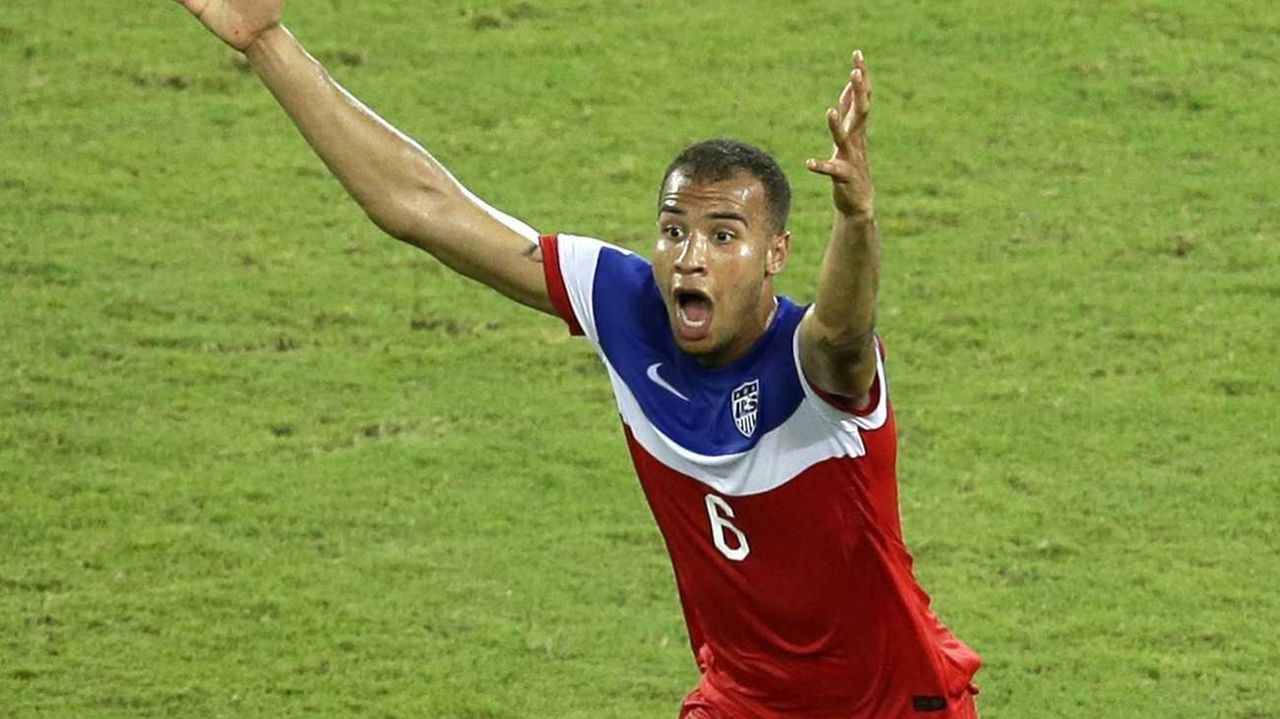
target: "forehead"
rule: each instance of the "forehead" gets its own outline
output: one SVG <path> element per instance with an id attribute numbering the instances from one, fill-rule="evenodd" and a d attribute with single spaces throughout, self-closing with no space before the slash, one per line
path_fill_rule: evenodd
<path id="1" fill-rule="evenodd" d="M 691 212 L 696 210 L 733 209 L 752 218 L 765 216 L 767 208 L 764 188 L 759 179 L 747 172 L 739 172 L 729 178 L 721 180 L 710 180 L 692 177 L 685 171 L 677 169 L 666 179 L 660 194 L 659 211 L 675 209 Z"/>

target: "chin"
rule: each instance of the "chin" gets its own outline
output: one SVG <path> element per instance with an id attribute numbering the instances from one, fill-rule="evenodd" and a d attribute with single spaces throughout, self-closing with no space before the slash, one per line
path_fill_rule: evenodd
<path id="1" fill-rule="evenodd" d="M 675 339 L 678 348 L 686 354 L 698 358 L 709 356 L 714 354 L 714 348 L 707 339 L 697 340 L 689 340 L 681 338 L 677 335 Z"/>

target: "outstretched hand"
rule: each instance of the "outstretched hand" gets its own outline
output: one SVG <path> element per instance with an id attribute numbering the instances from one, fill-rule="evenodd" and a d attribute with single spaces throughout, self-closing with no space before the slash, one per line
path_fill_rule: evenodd
<path id="1" fill-rule="evenodd" d="M 865 59 L 860 50 L 853 53 L 853 69 L 839 99 L 838 106 L 827 111 L 827 125 L 835 147 L 830 160 L 809 159 L 806 165 L 810 171 L 830 177 L 833 184 L 833 200 L 837 210 L 847 215 L 871 215 L 874 210 L 874 190 L 871 179 L 867 150 L 866 126 L 871 104 L 872 84 Z"/>
<path id="2" fill-rule="evenodd" d="M 259 36 L 279 24 L 284 0 L 175 0 L 199 19 L 212 33 L 237 50 L 246 51 Z"/>

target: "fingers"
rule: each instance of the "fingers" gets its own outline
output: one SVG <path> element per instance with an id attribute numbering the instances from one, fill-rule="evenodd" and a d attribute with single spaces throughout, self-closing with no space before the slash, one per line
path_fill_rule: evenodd
<path id="1" fill-rule="evenodd" d="M 843 126 L 846 133 L 852 133 L 861 127 L 864 123 L 869 111 L 869 100 L 866 83 L 859 68 L 852 71 L 849 85 L 851 97 L 851 107 L 845 114 L 843 120 Z"/>
<path id="2" fill-rule="evenodd" d="M 857 119 L 860 109 L 858 98 L 859 93 L 858 86 L 860 79 L 858 75 L 859 70 L 854 70 L 851 74 L 849 83 L 847 84 L 845 93 L 848 97 L 848 105 L 842 114 L 841 128 L 845 134 L 851 133 L 855 128 L 857 124 Z"/>
<path id="3" fill-rule="evenodd" d="M 872 88 L 871 80 L 865 59 L 860 50 L 854 53 L 854 61 L 855 67 L 853 71 L 851 81 L 854 89 L 855 103 L 861 120 L 869 114 Z"/>
<path id="4" fill-rule="evenodd" d="M 850 74 L 849 82 L 846 87 L 846 91 L 850 96 L 850 106 L 843 119 L 843 125 L 846 133 L 853 133 L 863 125 L 869 113 L 871 88 L 869 76 L 866 71 L 866 62 L 859 50 L 853 55 L 854 67 Z"/>
<path id="5" fill-rule="evenodd" d="M 872 82 L 866 60 L 861 50 L 854 51 L 853 59 L 855 68 L 861 71 L 861 75 L 866 86 L 866 94 L 869 101 L 872 91 Z"/>
<path id="6" fill-rule="evenodd" d="M 830 161 L 811 159 L 806 163 L 809 170 L 838 180 L 848 175 L 847 159 L 865 156 L 866 141 L 865 124 L 869 113 L 871 98 L 871 81 L 864 55 L 859 49 L 852 54 L 853 67 L 848 80 L 839 97 L 836 107 L 827 110 L 826 117 L 829 132 L 836 148 Z"/>
<path id="7" fill-rule="evenodd" d="M 864 125 L 870 109 L 872 87 L 865 58 L 860 50 L 853 52 L 852 61 L 854 66 L 850 73 L 848 81 L 842 91 L 837 105 L 841 134 L 847 136 L 853 134 Z"/>
<path id="8" fill-rule="evenodd" d="M 844 87 L 839 98 L 838 105 L 839 112 L 842 117 L 848 115 L 853 108 L 853 104 L 855 99 L 855 88 L 853 84 L 852 75 L 850 80 Z"/>
<path id="9" fill-rule="evenodd" d="M 833 141 L 837 147 L 843 147 L 849 140 L 848 134 L 844 127 L 843 115 L 833 108 L 827 111 L 826 118 L 829 131 Z"/>

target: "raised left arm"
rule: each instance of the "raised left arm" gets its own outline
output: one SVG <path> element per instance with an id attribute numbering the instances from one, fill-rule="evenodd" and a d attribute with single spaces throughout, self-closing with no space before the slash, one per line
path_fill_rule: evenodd
<path id="1" fill-rule="evenodd" d="M 822 261 L 815 302 L 802 321 L 800 329 L 800 364 L 809 381 L 825 392 L 850 399 L 854 408 L 866 408 L 877 367 L 874 331 L 879 273 L 879 249 L 874 209 L 874 193 L 867 152 L 866 125 L 870 109 L 872 86 L 864 57 L 859 50 L 853 54 L 853 68 L 837 107 L 827 111 L 827 125 L 835 145 L 830 160 L 808 160 L 808 170 L 831 178 L 835 213 L 832 236 Z"/>

